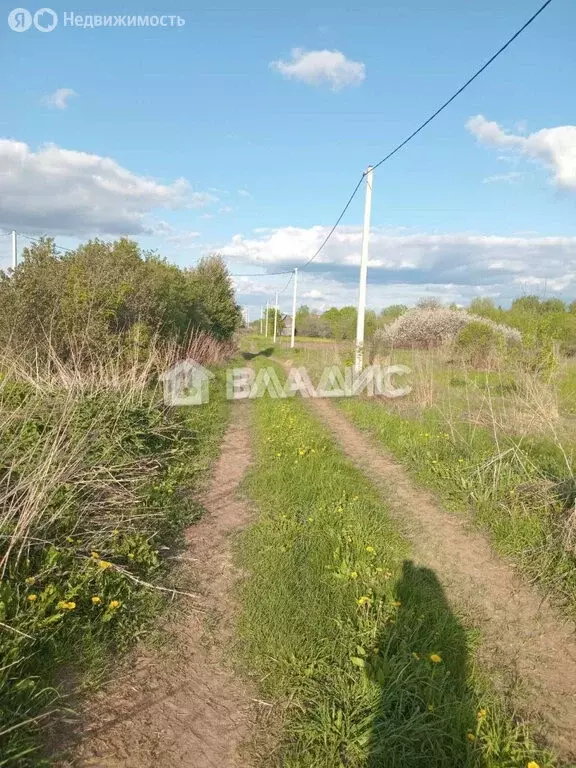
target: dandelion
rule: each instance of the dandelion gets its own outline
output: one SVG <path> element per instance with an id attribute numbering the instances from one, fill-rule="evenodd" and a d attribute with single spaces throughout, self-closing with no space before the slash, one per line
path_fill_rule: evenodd
<path id="1" fill-rule="evenodd" d="M 540 765 L 535 761 L 531 761 L 527 763 L 527 768 L 540 768 Z"/>
<path id="2" fill-rule="evenodd" d="M 34 576 L 30 576 L 25 579 L 25 583 L 28 585 L 32 585 L 35 583 L 36 579 Z"/>
<path id="3" fill-rule="evenodd" d="M 101 603 L 102 601 L 102 600 L 100 596 L 94 595 L 96 596 L 92 596 L 91 601 L 93 605 L 97 605 Z"/>
<path id="4" fill-rule="evenodd" d="M 60 610 L 74 610 L 76 607 L 76 603 L 72 601 L 59 601 L 56 607 Z"/>
<path id="5" fill-rule="evenodd" d="M 429 655 L 429 660 L 433 663 L 441 663 L 442 659 L 440 655 L 435 653 L 433 653 Z"/>
<path id="6" fill-rule="evenodd" d="M 350 578 L 353 579 L 357 579 L 358 577 L 358 573 L 356 571 L 352 571 L 350 574 Z"/>
<path id="7" fill-rule="evenodd" d="M 432 704 L 428 704 L 427 708 L 429 712 L 434 712 L 435 710 L 435 706 Z"/>
<path id="8" fill-rule="evenodd" d="M 109 608 L 112 610 L 114 610 L 120 607 L 121 603 L 119 600 L 111 600 L 109 604 Z"/>
<path id="9" fill-rule="evenodd" d="M 363 606 L 371 603 L 371 599 L 370 596 L 368 596 L 364 595 L 357 599 L 357 602 L 359 606 Z"/>
<path id="10" fill-rule="evenodd" d="M 366 547 L 366 552 L 370 554 L 375 554 L 375 550 L 376 551 L 374 547 L 369 545 L 369 546 Z"/>
<path id="11" fill-rule="evenodd" d="M 469 741 L 474 742 L 476 739 L 475 733 L 469 732 L 466 735 L 466 737 Z"/>
<path id="12" fill-rule="evenodd" d="M 112 533 L 113 533 L 114 536 L 118 536 L 120 532 L 119 529 L 114 529 Z"/>
<path id="13" fill-rule="evenodd" d="M 112 563 L 104 560 L 100 560 L 98 564 L 100 568 L 104 570 L 112 566 Z"/>
<path id="14" fill-rule="evenodd" d="M 91 557 L 94 559 L 99 559 L 100 557 L 99 553 L 95 551 L 92 551 L 91 553 Z"/>
<path id="15" fill-rule="evenodd" d="M 487 714 L 487 710 L 483 708 L 478 711 L 477 716 L 478 720 L 482 720 L 482 719 L 486 718 Z"/>
<path id="16" fill-rule="evenodd" d="M 29 602 L 35 602 L 37 599 L 37 595 L 35 594 L 29 594 L 27 598 Z"/>

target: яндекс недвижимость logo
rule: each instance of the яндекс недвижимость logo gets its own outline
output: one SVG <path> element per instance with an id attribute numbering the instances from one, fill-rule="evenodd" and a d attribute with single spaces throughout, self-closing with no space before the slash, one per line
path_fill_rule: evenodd
<path id="1" fill-rule="evenodd" d="M 54 30 L 58 23 L 58 16 L 56 12 L 50 8 L 42 8 L 38 10 L 33 14 L 25 8 L 14 8 L 8 15 L 8 24 L 11 29 L 16 32 L 27 32 L 33 25 L 38 31 L 45 32 L 50 32 Z"/>

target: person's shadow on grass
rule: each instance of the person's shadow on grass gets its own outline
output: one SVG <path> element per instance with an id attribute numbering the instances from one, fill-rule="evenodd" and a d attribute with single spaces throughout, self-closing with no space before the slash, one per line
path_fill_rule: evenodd
<path id="1" fill-rule="evenodd" d="M 474 745 L 479 708 L 467 681 L 467 641 L 465 632 L 449 606 L 439 581 L 431 570 L 415 566 L 411 561 L 406 561 L 396 591 L 398 606 L 394 623 L 387 623 L 377 640 L 378 654 L 371 659 L 367 669 L 370 679 L 378 683 L 380 690 L 380 703 L 372 728 L 367 768 L 463 768 L 470 766 L 480 768 L 485 764 Z"/>

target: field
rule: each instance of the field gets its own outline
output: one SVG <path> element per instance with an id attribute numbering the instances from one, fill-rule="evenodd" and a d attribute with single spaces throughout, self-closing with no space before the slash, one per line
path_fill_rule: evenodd
<path id="1" fill-rule="evenodd" d="M 80 348 L 66 336 L 34 358 L 9 348 L 0 362 L 0 493 L 2 553 L 0 708 L 0 766 L 111 764 L 161 767 L 182 764 L 263 768 L 555 768 L 575 766 L 576 690 L 576 528 L 574 467 L 576 364 L 558 352 L 553 359 L 521 346 L 470 357 L 452 343 L 425 349 L 370 349 L 374 364 L 405 366 L 398 380 L 411 387 L 405 396 L 305 397 L 283 389 L 299 367 L 316 386 L 328 367 L 350 368 L 355 353 L 350 342 L 299 337 L 295 350 L 284 336 L 277 343 L 250 333 L 239 337 L 240 348 L 208 331 L 182 339 L 117 334 L 100 324 Z M 209 403 L 171 408 L 162 398 L 162 372 L 188 354 L 212 369 Z M 249 399 L 232 402 L 225 368 L 248 368 L 255 382 Z M 121 357 L 108 353 L 120 343 Z"/>

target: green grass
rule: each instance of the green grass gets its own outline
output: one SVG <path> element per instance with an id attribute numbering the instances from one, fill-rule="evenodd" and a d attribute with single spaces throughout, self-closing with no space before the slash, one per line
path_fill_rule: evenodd
<path id="1" fill-rule="evenodd" d="M 456 768 L 524 768 L 531 759 L 546 767 L 554 762 L 534 746 L 520 725 L 515 726 L 475 665 L 474 655 L 477 633 L 466 629 L 450 609 L 435 573 L 411 563 L 409 546 L 396 530 L 379 495 L 368 481 L 346 460 L 299 400 L 273 400 L 265 398 L 254 401 L 256 461 L 247 486 L 260 511 L 259 519 L 243 534 L 238 546 L 238 559 L 249 575 L 241 587 L 241 658 L 261 685 L 262 694 L 282 703 L 282 733 L 278 747 L 263 763 L 288 768 L 410 768 L 417 766 Z"/>
<path id="2" fill-rule="evenodd" d="M 564 509 L 565 499 L 557 498 L 550 490 L 551 485 L 559 483 L 569 496 L 573 493 L 574 456 L 565 453 L 558 443 L 538 437 L 517 438 L 501 434 L 496 438 L 492 431 L 465 423 L 448 424 L 438 409 L 426 409 L 418 419 L 408 418 L 378 400 L 354 398 L 340 401 L 339 406 L 357 426 L 372 434 L 408 468 L 419 482 L 437 492 L 446 507 L 455 512 L 470 513 L 477 524 L 488 531 L 497 551 L 510 558 L 527 574 L 553 589 L 571 613 L 576 611 L 576 558 L 565 547 L 567 513 Z"/>
<path id="3" fill-rule="evenodd" d="M 66 707 L 108 675 L 119 654 L 144 634 L 167 601 L 160 592 L 132 581 L 125 572 L 153 584 L 165 584 L 170 575 L 162 553 L 180 546 L 182 530 L 202 513 L 190 495 L 203 481 L 206 470 L 217 451 L 228 413 L 222 373 L 211 388 L 211 404 L 200 408 L 165 408 L 150 391 L 128 400 L 108 391 L 78 396 L 71 401 L 65 392 L 36 393 L 27 386 L 5 383 L 0 392 L 0 490 L 4 506 L 0 507 L 0 555 L 6 558 L 7 566 L 0 587 L 0 766 L 26 766 L 51 765 L 50 758 L 42 758 L 43 726 Z M 35 512 L 24 535 L 17 534 L 24 514 Z M 10 551 L 11 540 L 18 544 Z"/>

